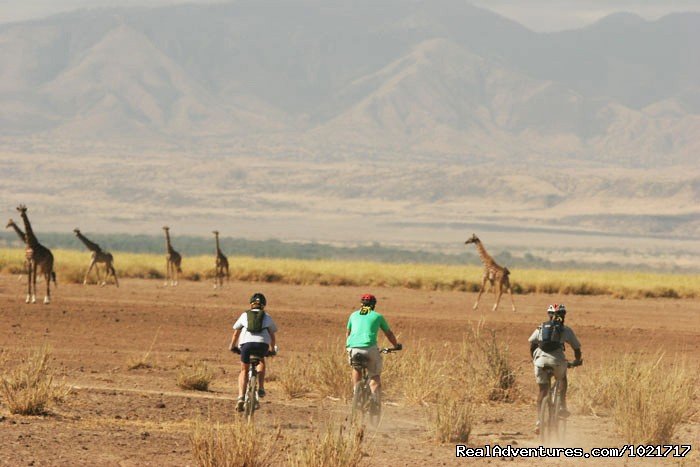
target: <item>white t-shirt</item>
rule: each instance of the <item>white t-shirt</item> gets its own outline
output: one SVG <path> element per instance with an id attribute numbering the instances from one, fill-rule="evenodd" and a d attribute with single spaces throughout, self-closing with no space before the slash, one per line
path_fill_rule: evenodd
<path id="1" fill-rule="evenodd" d="M 270 315 L 266 312 L 263 318 L 263 330 L 258 333 L 252 333 L 247 330 L 248 323 L 247 316 L 247 312 L 243 312 L 233 326 L 233 330 L 242 329 L 241 335 L 239 336 L 238 345 L 253 342 L 271 344 L 271 339 L 270 332 L 277 332 L 277 327 Z"/>

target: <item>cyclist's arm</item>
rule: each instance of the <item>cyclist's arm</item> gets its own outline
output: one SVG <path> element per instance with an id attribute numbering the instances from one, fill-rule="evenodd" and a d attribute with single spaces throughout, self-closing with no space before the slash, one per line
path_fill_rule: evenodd
<path id="1" fill-rule="evenodd" d="M 393 332 L 389 329 L 390 330 L 383 330 L 384 334 L 394 347 L 398 347 L 398 342 Z"/>
<path id="2" fill-rule="evenodd" d="M 229 346 L 229 350 L 233 350 L 236 346 L 239 337 L 241 333 L 241 329 L 235 329 L 231 339 L 231 342 Z"/>
<path id="3" fill-rule="evenodd" d="M 531 358 L 534 358 L 534 353 L 538 346 L 537 342 L 530 342 L 530 352 Z"/>
<path id="4" fill-rule="evenodd" d="M 581 361 L 582 359 L 582 353 L 580 348 L 575 348 L 574 350 L 575 358 L 577 361 Z"/>
<path id="5" fill-rule="evenodd" d="M 276 334 L 274 331 L 270 331 L 268 328 L 268 332 L 270 336 L 271 340 L 270 346 L 269 350 L 272 351 L 275 349 L 276 341 Z"/>

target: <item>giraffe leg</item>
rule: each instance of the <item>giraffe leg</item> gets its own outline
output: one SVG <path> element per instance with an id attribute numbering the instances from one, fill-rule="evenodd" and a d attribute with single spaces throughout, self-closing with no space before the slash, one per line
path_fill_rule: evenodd
<path id="1" fill-rule="evenodd" d="M 27 268 L 27 294 L 25 302 L 27 304 L 31 302 L 31 297 L 32 275 L 32 262 L 30 261 Z"/>
<path id="2" fill-rule="evenodd" d="M 118 288 L 119 286 L 118 277 L 117 279 L 116 271 L 112 263 L 110 263 L 110 269 L 111 273 L 114 278 L 116 287 Z"/>
<path id="3" fill-rule="evenodd" d="M 91 262 L 87 271 L 84 278 L 83 285 L 86 285 L 88 280 L 89 275 L 95 265 L 95 261 L 94 258 Z"/>
<path id="4" fill-rule="evenodd" d="M 166 260 L 166 274 L 164 286 L 166 286 L 168 285 L 168 281 L 170 277 L 170 261 L 168 260 Z"/>
<path id="5" fill-rule="evenodd" d="M 38 266 L 36 262 L 33 263 L 32 272 L 32 276 L 31 297 L 31 304 L 36 303 L 36 290 L 37 272 Z"/>
<path id="6" fill-rule="evenodd" d="M 485 275 L 482 280 L 482 282 L 480 290 L 478 295 L 476 301 L 473 306 L 473 310 L 477 310 L 479 302 L 484 290 L 487 280 L 487 276 Z"/>
<path id="7" fill-rule="evenodd" d="M 493 307 L 492 311 L 496 311 L 499 305 L 502 293 L 502 289 L 503 285 L 502 283 L 499 283 L 497 287 L 495 287 L 495 303 Z"/>
<path id="8" fill-rule="evenodd" d="M 515 312 L 516 310 L 512 290 L 512 288 L 508 280 L 505 284 L 507 288 L 507 291 L 509 294 L 512 306 L 512 311 Z"/>
<path id="9" fill-rule="evenodd" d="M 46 294 L 44 300 L 44 304 L 50 304 L 51 301 L 50 296 L 50 291 L 51 269 L 53 268 L 46 268 L 45 273 L 44 271 L 44 276 L 46 283 Z"/>

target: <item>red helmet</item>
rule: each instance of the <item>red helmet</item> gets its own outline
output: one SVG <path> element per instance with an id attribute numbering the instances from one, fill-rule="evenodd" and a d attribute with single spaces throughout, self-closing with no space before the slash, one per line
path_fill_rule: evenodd
<path id="1" fill-rule="evenodd" d="M 376 304 L 377 300 L 375 296 L 371 294 L 365 294 L 361 296 L 361 301 L 364 307 L 365 306 L 369 306 L 373 308 Z"/>

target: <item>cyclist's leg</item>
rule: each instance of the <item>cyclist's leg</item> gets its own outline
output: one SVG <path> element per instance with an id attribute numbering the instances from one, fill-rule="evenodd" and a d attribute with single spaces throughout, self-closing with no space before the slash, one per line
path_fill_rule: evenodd
<path id="1" fill-rule="evenodd" d="M 563 365 L 563 374 L 560 379 L 560 402 L 561 410 L 560 412 L 562 416 L 567 417 L 569 413 L 567 406 L 567 397 L 566 399 L 567 393 L 568 384 L 567 373 L 567 368 L 566 364 Z"/>
<path id="2" fill-rule="evenodd" d="M 362 379 L 362 374 L 361 370 L 352 366 L 352 359 L 357 350 L 358 349 L 352 348 L 347 349 L 348 357 L 348 361 L 351 366 L 352 370 L 351 377 L 353 388 L 356 388 L 358 384 Z"/>
<path id="3" fill-rule="evenodd" d="M 550 383 L 550 377 L 548 372 L 544 367 L 548 362 L 542 357 L 535 358 L 534 366 L 534 370 L 536 381 L 538 385 L 537 408 L 537 419 L 536 426 L 539 427 L 541 423 L 540 417 L 542 404 L 549 391 Z"/>
<path id="4" fill-rule="evenodd" d="M 383 361 L 382 356 L 377 347 L 373 347 L 368 349 L 369 360 L 367 365 L 367 369 L 370 380 L 369 384 L 372 394 L 378 393 L 381 387 L 381 377 L 380 377 L 383 366 Z"/>

